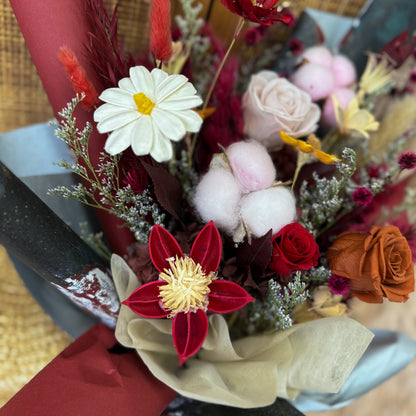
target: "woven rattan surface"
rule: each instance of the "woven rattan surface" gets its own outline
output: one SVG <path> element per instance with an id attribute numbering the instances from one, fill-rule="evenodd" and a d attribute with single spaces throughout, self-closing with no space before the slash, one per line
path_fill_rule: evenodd
<path id="1" fill-rule="evenodd" d="M 20 127 L 42 121 L 48 120 L 52 115 L 52 110 L 33 63 L 28 52 L 22 35 L 21 34 L 11 7 L 8 0 L 0 0 L 0 133 Z"/>
<path id="2" fill-rule="evenodd" d="M 70 337 L 56 326 L 48 315 L 46 315 L 24 286 L 7 255 L 4 248 L 0 245 L 0 406 L 13 396 L 17 391 L 70 343 Z"/>

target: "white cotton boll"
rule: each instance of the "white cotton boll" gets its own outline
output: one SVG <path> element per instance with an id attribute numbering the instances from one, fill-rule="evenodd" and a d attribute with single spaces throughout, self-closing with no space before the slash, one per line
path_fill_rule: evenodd
<path id="1" fill-rule="evenodd" d="M 204 222 L 208 222 L 212 219 L 216 226 L 230 234 L 232 233 L 239 223 L 239 205 L 241 197 L 241 193 L 240 188 L 235 179 L 232 173 L 224 169 L 219 168 L 209 170 L 207 174 L 202 178 L 196 189 L 194 200 L 194 206 Z"/>
<path id="2" fill-rule="evenodd" d="M 333 57 L 329 49 L 323 46 L 315 46 L 308 48 L 302 53 L 302 58 L 311 63 L 321 65 L 330 68 L 332 64 Z"/>
<path id="3" fill-rule="evenodd" d="M 284 187 L 272 187 L 267 189 L 250 193 L 242 198 L 240 215 L 249 232 L 256 237 L 260 237 L 267 233 L 271 228 L 273 235 L 277 234 L 281 228 L 295 220 L 296 212 L 296 202 L 293 193 L 288 189 Z"/>
<path id="4" fill-rule="evenodd" d="M 352 84 L 356 81 L 356 72 L 354 64 L 349 58 L 343 55 L 334 55 L 332 63 L 331 68 L 335 77 L 335 81 L 336 87 L 346 87 Z"/>
<path id="5" fill-rule="evenodd" d="M 293 73 L 291 79 L 294 85 L 295 85 L 302 90 L 308 93 L 313 101 L 317 101 L 324 98 L 328 97 L 335 88 L 335 77 L 331 69 L 324 66 L 313 63 L 308 63 L 303 65 Z"/>
<path id="6" fill-rule="evenodd" d="M 233 171 L 234 176 L 240 185 L 243 193 L 264 189 L 270 187 L 273 183 L 276 177 L 276 170 L 272 160 L 266 148 L 258 142 L 254 141 L 240 141 L 229 146 L 226 150 L 226 155 Z"/>

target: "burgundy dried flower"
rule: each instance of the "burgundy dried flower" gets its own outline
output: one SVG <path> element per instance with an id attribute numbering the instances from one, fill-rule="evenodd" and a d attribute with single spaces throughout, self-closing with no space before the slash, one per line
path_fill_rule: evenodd
<path id="1" fill-rule="evenodd" d="M 221 3 L 225 6 L 232 12 L 255 23 L 268 26 L 278 21 L 288 24 L 292 21 L 291 16 L 277 11 L 276 7 L 279 0 L 221 0 Z"/>
<path id="2" fill-rule="evenodd" d="M 253 27 L 255 28 L 251 28 L 245 31 L 243 38 L 246 43 L 247 44 L 251 46 L 256 44 L 261 40 L 262 36 L 262 35 L 260 31 L 257 27 Z"/>
<path id="3" fill-rule="evenodd" d="M 293 27 L 296 23 L 296 19 L 295 15 L 291 12 L 289 8 L 283 8 L 285 9 L 281 10 L 281 13 L 286 16 L 289 20 L 287 23 L 287 24 L 289 27 Z"/>
<path id="4" fill-rule="evenodd" d="M 409 79 L 412 83 L 416 83 L 416 70 L 412 70 L 410 73 Z"/>
<path id="5" fill-rule="evenodd" d="M 353 193 L 352 198 L 355 203 L 359 205 L 366 206 L 372 202 L 373 196 L 372 191 L 365 187 L 358 187 Z"/>
<path id="6" fill-rule="evenodd" d="M 328 281 L 328 287 L 333 294 L 338 295 L 344 295 L 348 293 L 349 291 L 349 283 L 348 279 L 343 277 L 332 274 Z"/>
<path id="7" fill-rule="evenodd" d="M 398 161 L 399 164 L 401 169 L 403 170 L 407 169 L 408 170 L 416 168 L 416 153 L 411 151 L 408 151 L 403 153 L 399 156 Z"/>
<path id="8" fill-rule="evenodd" d="M 149 159 L 146 157 L 137 157 L 133 152 L 129 150 L 124 152 L 121 158 L 119 163 L 120 175 L 120 181 L 125 185 L 130 185 L 132 189 L 135 194 L 139 194 L 144 191 L 149 184 L 149 178 L 147 172 L 143 166 L 142 161 L 149 163 Z"/>
<path id="9" fill-rule="evenodd" d="M 297 55 L 301 54 L 303 50 L 303 46 L 302 42 L 298 39 L 296 38 L 294 38 L 290 40 L 288 46 L 289 50 L 291 51 L 293 55 Z"/>

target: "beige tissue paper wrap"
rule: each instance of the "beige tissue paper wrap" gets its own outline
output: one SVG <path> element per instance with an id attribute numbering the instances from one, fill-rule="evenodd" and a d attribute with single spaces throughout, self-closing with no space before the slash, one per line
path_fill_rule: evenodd
<path id="1" fill-rule="evenodd" d="M 293 326 L 288 330 L 253 336 L 231 341 L 226 321 L 222 315 L 214 314 L 209 316 L 209 330 L 205 341 L 200 351 L 180 368 L 171 335 L 171 319 L 146 319 L 135 314 L 127 307 L 122 305 L 116 328 L 116 337 L 122 345 L 135 349 L 154 376 L 182 395 L 198 400 L 244 408 L 260 407 L 272 404 L 277 396 L 293 400 L 301 390 L 307 390 L 337 393 L 371 341 L 373 334 L 354 320 L 344 317 L 325 318 Z M 121 257 L 113 255 L 111 265 L 116 288 L 121 301 L 125 300 L 139 285 L 135 275 Z"/>

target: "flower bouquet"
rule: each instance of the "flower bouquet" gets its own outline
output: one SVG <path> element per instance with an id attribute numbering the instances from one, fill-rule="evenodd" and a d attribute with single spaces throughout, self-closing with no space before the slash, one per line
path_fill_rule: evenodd
<path id="1" fill-rule="evenodd" d="M 294 24 L 295 16 L 275 2 L 222 1 L 224 7 L 240 17 L 229 47 L 222 44 L 199 16 L 200 6 L 191 1 L 180 0 L 183 10 L 171 28 L 170 0 L 151 0 L 149 51 L 135 57 L 125 53 L 117 38 L 117 13 L 108 14 L 101 1 L 88 0 L 82 3 L 90 31 L 81 49 L 62 42 L 56 59 L 75 96 L 58 114 L 56 133 L 72 151 L 73 161 L 61 160 L 60 165 L 79 176 L 82 182 L 72 187 L 59 186 L 49 192 L 87 204 L 97 211 L 112 250 L 95 235 L 88 240 L 98 253 L 111 262 L 111 273 L 117 296 L 105 270 L 93 268 L 52 282 L 66 295 L 114 329 L 118 347 L 113 347 L 111 331 L 97 337 L 110 348 L 121 348 L 133 370 L 122 403 L 133 400 L 136 376 L 145 387 L 147 377 L 168 403 L 177 392 L 183 398 L 172 403 L 164 414 L 219 414 L 225 405 L 229 415 L 249 408 L 261 415 L 267 405 L 271 414 L 300 414 L 280 399 L 295 400 L 307 392 L 338 393 L 373 339 L 373 333 L 351 318 L 354 302 L 406 302 L 414 287 L 415 228 L 406 211 L 415 203 L 411 185 L 416 154 L 408 148 L 415 133 L 416 100 L 413 91 L 415 38 L 404 31 L 386 44 L 381 50 L 369 53 L 364 73 L 358 75 L 354 63 L 345 55 L 333 52 L 322 44 L 305 47 L 300 39 L 291 37 L 285 51 L 277 59 L 273 27 Z M 290 58 L 294 64 L 290 73 L 272 71 L 278 61 Z M 98 262 L 92 253 L 80 258 L 82 263 Z M 92 358 L 74 347 L 77 357 L 85 361 Z M 154 408 L 142 414 L 157 414 Z"/>

